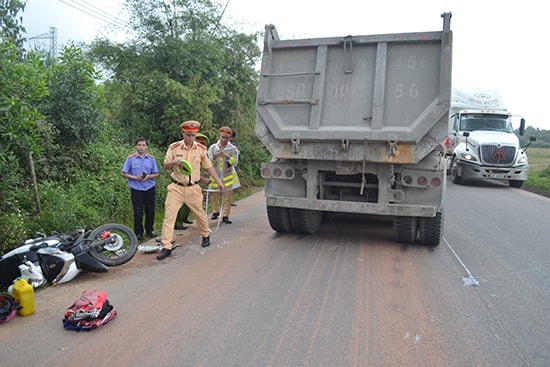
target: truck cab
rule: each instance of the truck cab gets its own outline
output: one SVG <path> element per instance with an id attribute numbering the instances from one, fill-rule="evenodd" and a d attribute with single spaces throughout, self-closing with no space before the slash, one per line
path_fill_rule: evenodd
<path id="1" fill-rule="evenodd" d="M 444 144 L 446 154 L 449 158 L 451 179 L 453 183 L 460 184 L 464 180 L 477 180 L 490 179 L 507 181 L 511 187 L 520 188 L 528 178 L 528 158 L 524 148 L 520 146 L 519 140 L 514 132 L 512 122 L 513 116 L 506 109 L 497 91 L 483 90 L 467 91 L 461 90 L 453 90 L 449 126 L 450 133 Z M 521 118 L 519 132 L 523 134 L 525 127 L 525 119 Z"/>

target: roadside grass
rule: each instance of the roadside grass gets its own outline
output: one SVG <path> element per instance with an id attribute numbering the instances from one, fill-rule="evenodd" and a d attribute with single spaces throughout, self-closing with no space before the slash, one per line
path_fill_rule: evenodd
<path id="1" fill-rule="evenodd" d="M 529 176 L 525 184 L 533 188 L 544 191 L 550 191 L 550 149 L 544 148 L 528 148 L 527 153 L 529 160 Z"/>

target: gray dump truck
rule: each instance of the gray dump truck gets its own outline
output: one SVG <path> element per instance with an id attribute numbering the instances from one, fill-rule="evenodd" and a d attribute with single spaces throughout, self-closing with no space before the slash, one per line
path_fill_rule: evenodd
<path id="1" fill-rule="evenodd" d="M 318 230 L 323 219 L 333 217 L 325 214 L 350 213 L 386 216 L 392 219 L 395 241 L 412 244 L 418 239 L 423 245 L 438 246 L 442 235 L 446 169 L 443 142 L 447 136 L 451 91 L 452 51 L 451 13 L 443 13 L 443 31 L 287 40 L 281 40 L 274 25 L 266 25 L 264 45 L 256 105 L 257 113 L 255 132 L 274 159 L 262 165 L 261 173 L 266 182 L 265 191 L 268 219 L 271 227 L 278 232 L 313 234 Z"/>

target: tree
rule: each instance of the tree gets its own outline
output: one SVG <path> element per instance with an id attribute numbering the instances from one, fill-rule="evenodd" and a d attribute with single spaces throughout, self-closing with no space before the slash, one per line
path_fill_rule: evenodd
<path id="1" fill-rule="evenodd" d="M 17 14 L 24 9 L 25 2 L 16 0 L 1 0 L 0 15 L 1 26 L 0 41 L 0 136 L 1 140 L 0 151 L 0 164 L 5 164 L 9 160 L 18 160 L 18 166 L 23 165 L 27 158 L 29 152 L 39 153 L 40 149 L 40 137 L 38 123 L 43 117 L 38 111 L 35 106 L 40 99 L 47 94 L 42 63 L 36 55 L 29 55 L 26 60 L 22 60 L 21 49 L 17 47 L 21 43 L 20 32 L 24 29 L 20 24 L 22 18 L 17 18 Z M 1 172 L 8 172 L 2 168 Z"/>
<path id="2" fill-rule="evenodd" d="M 2 139 L 2 151 L 14 153 L 19 158 L 25 158 L 30 151 L 36 152 L 40 151 L 38 128 L 36 122 L 43 118 L 35 106 L 41 98 L 47 94 L 47 89 L 45 85 L 45 76 L 40 59 L 30 54 L 25 62 L 20 62 L 17 49 L 11 42 L 3 42 L 0 46 L 0 63 L 2 72 L 0 74 L 0 135 Z"/>
<path id="3" fill-rule="evenodd" d="M 44 149 L 43 160 L 38 161 L 37 175 L 41 180 L 62 178 L 72 179 L 72 173 L 78 174 L 82 158 L 80 154 L 86 144 L 97 141 L 100 131 L 104 130 L 102 95 L 101 88 L 95 81 L 98 75 L 90 61 L 86 59 L 84 51 L 80 48 L 71 43 L 63 48 L 59 59 L 46 68 L 48 95 L 41 99 L 38 106 L 52 130 L 52 140 L 41 142 Z"/>
<path id="4" fill-rule="evenodd" d="M 37 102 L 48 93 L 45 84 L 45 75 L 40 58 L 35 55 L 24 55 L 21 45 L 23 41 L 20 35 L 23 29 L 21 25 L 21 18 L 17 18 L 18 13 L 23 10 L 25 2 L 12 0 L 0 1 L 0 173 L 0 220 L 2 227 L 0 234 L 0 251 L 16 242 L 24 235 L 27 213 L 26 207 L 29 207 L 29 198 L 33 197 L 28 178 L 28 160 L 29 154 L 35 153 L 39 155 L 41 151 L 41 142 L 47 140 L 49 129 L 36 107 Z"/>
<path id="5" fill-rule="evenodd" d="M 21 36 L 25 29 L 22 25 L 22 16 L 18 16 L 18 14 L 23 12 L 27 2 L 23 0 L 0 0 L 0 33 L 2 36 L 2 42 L 6 41 L 12 43 L 18 50 L 22 50 L 22 47 L 24 40 Z"/>
<path id="6" fill-rule="evenodd" d="M 109 123 L 119 129 L 128 141 L 132 141 L 138 136 L 144 136 L 158 144 L 165 145 L 179 137 L 180 132 L 178 126 L 182 121 L 183 116 L 192 116 L 199 121 L 208 121 L 212 119 L 212 115 L 208 105 L 216 100 L 218 94 L 212 86 L 203 82 L 199 77 L 190 79 L 186 84 L 180 83 L 161 70 L 152 66 L 144 60 L 143 53 L 138 53 L 135 46 L 122 46 L 118 48 L 107 41 L 103 40 L 95 42 L 93 51 L 96 57 L 103 60 L 116 60 L 112 65 L 103 64 L 112 70 L 112 78 L 105 82 L 105 98 L 107 105 Z"/>
<path id="7" fill-rule="evenodd" d="M 543 130 L 529 126 L 525 130 L 524 136 L 519 136 L 519 130 L 514 131 L 518 136 L 520 140 L 520 144 L 523 146 L 528 145 L 530 137 L 536 137 L 536 141 L 531 144 L 530 147 L 535 148 L 550 148 L 550 130 Z"/>
<path id="8" fill-rule="evenodd" d="M 147 44 L 155 46 L 168 39 L 179 40 L 194 40 L 207 39 L 216 30 L 220 16 L 220 5 L 209 0 L 151 0 L 146 2 L 139 0 L 125 0 L 125 7 L 130 15 L 129 19 L 132 27 L 143 41 Z"/>
<path id="9" fill-rule="evenodd" d="M 218 5 L 208 0 L 173 0 L 169 2 L 158 0 L 147 1 L 127 0 L 125 4 L 129 12 L 132 25 L 138 35 L 137 39 L 122 45 L 113 44 L 106 40 L 97 40 L 92 44 L 91 52 L 97 62 L 110 72 L 111 79 L 105 83 L 106 94 L 109 105 L 111 124 L 120 127 L 133 135 L 126 138 L 130 141 L 139 134 L 148 137 L 157 144 L 165 145 L 180 137 L 179 124 L 186 119 L 201 120 L 203 132 L 211 136 L 217 135 L 217 127 L 224 125 L 248 124 L 253 126 L 255 93 L 257 82 L 257 73 L 254 68 L 255 62 L 260 53 L 255 43 L 257 36 L 239 34 L 219 24 L 221 13 Z"/>
<path id="10" fill-rule="evenodd" d="M 57 130 L 56 142 L 65 146 L 78 147 L 96 139 L 102 123 L 101 102 L 101 95 L 95 81 L 99 76 L 92 64 L 85 56 L 83 50 L 72 43 L 64 47 L 57 63 L 53 65 L 49 71 L 48 83 L 49 95 L 41 102 L 41 110 L 48 120 Z"/>

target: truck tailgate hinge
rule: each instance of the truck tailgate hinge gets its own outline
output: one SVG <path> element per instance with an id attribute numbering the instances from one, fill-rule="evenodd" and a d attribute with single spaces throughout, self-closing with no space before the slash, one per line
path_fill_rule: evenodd
<path id="1" fill-rule="evenodd" d="M 349 148 L 349 139 L 342 138 L 342 142 L 341 146 L 342 152 L 347 153 Z"/>
<path id="2" fill-rule="evenodd" d="M 388 136 L 388 152 L 389 156 L 394 156 L 396 152 L 398 143 L 397 142 L 397 138 L 395 134 L 392 134 Z"/>
<path id="3" fill-rule="evenodd" d="M 300 151 L 300 139 L 298 135 L 299 134 L 293 134 L 291 140 L 291 152 L 294 154 L 298 154 Z"/>

